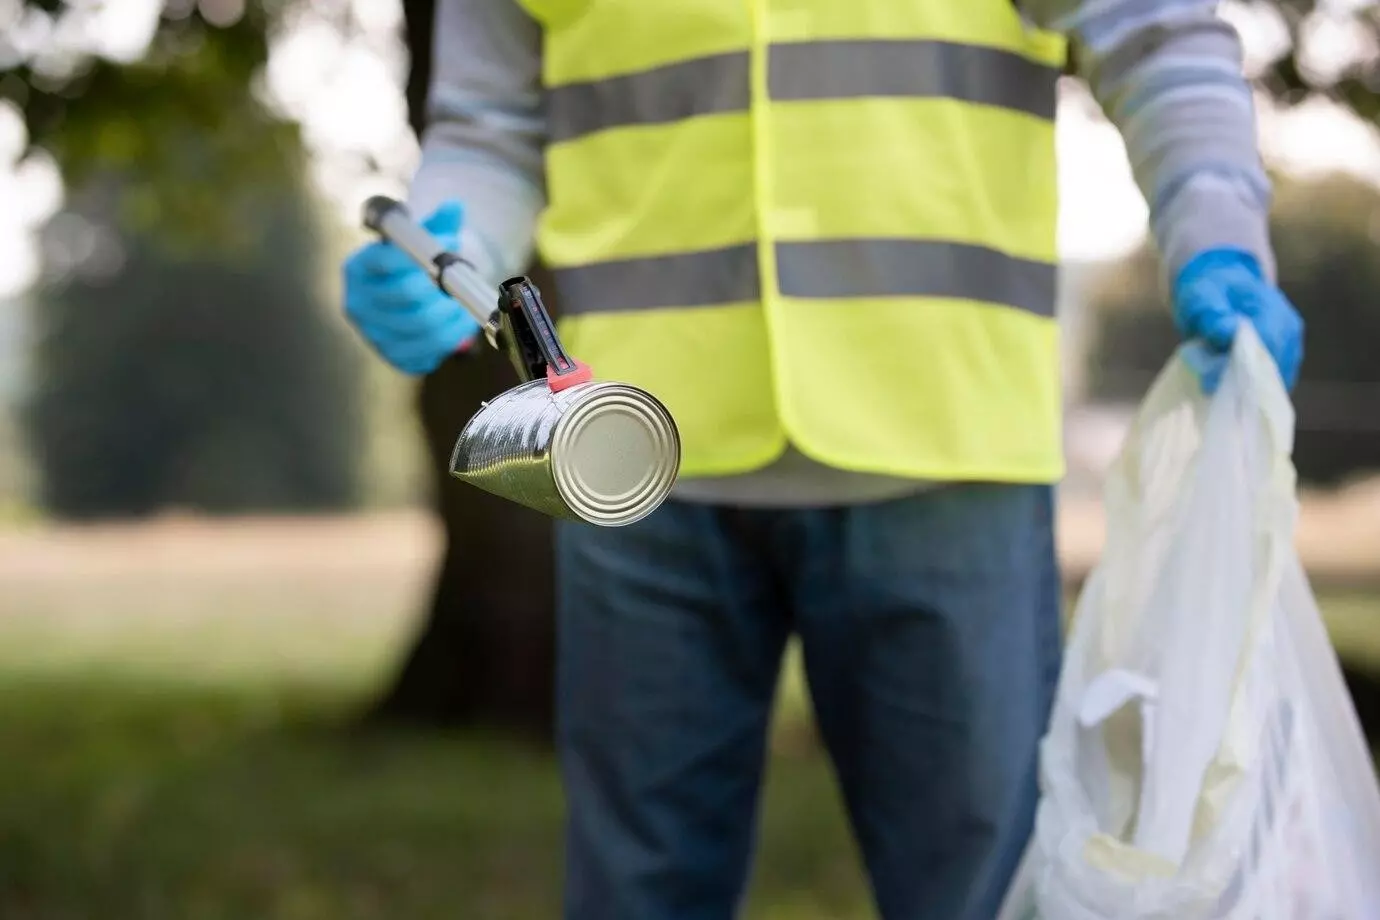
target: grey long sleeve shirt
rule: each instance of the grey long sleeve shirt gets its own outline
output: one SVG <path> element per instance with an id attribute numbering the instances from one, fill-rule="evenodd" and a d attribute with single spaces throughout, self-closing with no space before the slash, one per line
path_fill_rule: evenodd
<path id="1" fill-rule="evenodd" d="M 1016 0 L 1023 17 L 1034 26 L 1066 34 L 1076 47 L 1080 71 L 1106 116 L 1121 132 L 1137 185 L 1149 205 L 1151 232 L 1170 276 L 1201 249 L 1229 245 L 1252 252 L 1273 277 L 1274 263 L 1267 230 L 1270 186 L 1259 157 L 1252 94 L 1242 74 L 1242 52 L 1237 32 L 1217 16 L 1218 0 Z M 408 198 L 414 213 L 425 214 L 446 199 L 459 199 L 466 207 L 461 250 L 494 283 L 523 271 L 530 260 L 537 217 L 544 206 L 543 155 L 546 133 L 542 105 L 540 28 L 514 0 L 438 0 L 435 61 L 421 161 Z M 925 483 L 828 469 L 790 448 L 778 462 L 764 470 L 740 476 L 681 480 L 674 494 L 679 498 L 742 505 L 794 506 L 844 504 L 895 497 L 926 487 Z"/>

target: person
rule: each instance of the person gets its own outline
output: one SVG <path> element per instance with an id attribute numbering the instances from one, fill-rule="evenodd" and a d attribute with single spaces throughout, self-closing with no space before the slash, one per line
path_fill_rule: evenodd
<path id="1" fill-rule="evenodd" d="M 645 387 L 668 405 L 682 432 L 682 478 L 670 500 L 645 520 L 622 529 L 558 523 L 557 741 L 567 799 L 567 920 L 710 920 L 734 915 L 749 871 L 774 693 L 787 640 L 798 636 L 814 710 L 882 916 L 891 920 L 991 920 L 1034 824 L 1038 750 L 1060 665 L 1061 591 L 1054 542 L 1054 487 L 1062 475 L 1059 348 L 1055 315 L 1057 198 L 1054 122 L 1058 77 L 1070 56 L 1125 142 L 1190 360 L 1209 389 L 1240 324 L 1252 323 L 1291 386 L 1302 357 L 1302 321 L 1276 285 L 1267 225 L 1271 188 L 1261 165 L 1239 37 L 1208 0 L 674 0 L 441 0 L 427 128 L 408 201 L 429 229 L 496 283 L 523 270 L 535 249 L 555 277 L 564 344 L 602 377 Z M 354 252 L 344 265 L 346 312 L 365 340 L 403 373 L 426 374 L 474 337 L 475 324 L 395 248 L 377 241 Z"/>

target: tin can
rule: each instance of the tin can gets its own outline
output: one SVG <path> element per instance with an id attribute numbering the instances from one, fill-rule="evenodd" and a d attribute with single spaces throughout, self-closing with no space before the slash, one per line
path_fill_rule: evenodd
<path id="1" fill-rule="evenodd" d="M 678 477 L 681 454 L 680 436 L 672 418 L 661 402 L 641 389 L 613 382 L 591 381 L 553 392 L 546 380 L 532 380 L 487 401 L 461 432 L 451 456 L 451 474 L 464 482 L 552 517 L 582 521 L 601 526 L 624 526 L 642 519 L 662 504 Z"/>

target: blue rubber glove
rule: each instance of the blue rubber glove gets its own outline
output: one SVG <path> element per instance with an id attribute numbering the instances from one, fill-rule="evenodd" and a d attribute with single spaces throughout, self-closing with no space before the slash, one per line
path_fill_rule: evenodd
<path id="1" fill-rule="evenodd" d="M 343 264 L 345 314 L 365 340 L 391 365 L 408 374 L 423 375 L 434 371 L 447 357 L 472 345 L 479 326 L 460 304 L 439 290 L 427 273 L 393 244 L 380 241 L 368 244 L 353 253 Z M 462 207 L 456 202 L 446 202 L 421 223 L 450 252 L 457 249 L 463 218 Z"/>
<path id="2" fill-rule="evenodd" d="M 1180 353 L 1201 380 L 1205 393 L 1212 394 L 1219 384 L 1237 328 L 1243 319 L 1250 321 L 1264 346 L 1273 358 L 1287 390 L 1294 389 L 1303 355 L 1303 320 L 1280 289 L 1266 280 L 1257 260 L 1245 251 L 1224 248 L 1206 250 L 1193 257 L 1180 272 L 1173 286 L 1173 304 L 1176 326 L 1188 344 Z"/>

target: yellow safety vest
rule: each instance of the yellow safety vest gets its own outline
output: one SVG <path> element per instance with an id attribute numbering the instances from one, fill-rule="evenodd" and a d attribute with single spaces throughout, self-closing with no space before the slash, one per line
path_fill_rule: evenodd
<path id="1" fill-rule="evenodd" d="M 1062 476 L 1060 367 L 1055 305 L 1057 208 L 1054 122 L 1056 82 L 1066 51 L 1063 38 L 1028 28 L 1006 0 L 520 0 L 544 28 L 544 87 L 551 134 L 546 157 L 548 202 L 536 241 L 557 282 L 563 341 L 600 376 L 640 385 L 663 400 L 681 426 L 684 476 L 744 473 L 774 461 L 789 442 L 814 459 L 847 470 L 941 480 L 1052 481 Z"/>

